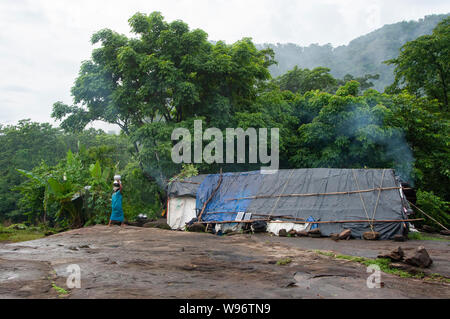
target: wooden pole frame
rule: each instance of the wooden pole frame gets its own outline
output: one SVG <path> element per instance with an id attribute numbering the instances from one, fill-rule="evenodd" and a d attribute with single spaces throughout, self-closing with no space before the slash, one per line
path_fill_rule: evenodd
<path id="1" fill-rule="evenodd" d="M 251 196 L 247 197 L 239 198 L 226 199 L 226 201 L 242 200 L 251 199 L 274 198 L 291 197 L 308 197 L 317 196 L 338 195 L 355 194 L 371 192 L 378 191 L 391 190 L 395 190 L 402 189 L 402 187 L 387 187 L 383 188 L 376 188 L 364 190 L 353 191 L 341 192 L 321 193 L 299 194 L 291 194 L 269 195 Z"/>
<path id="2" fill-rule="evenodd" d="M 398 223 L 405 222 L 424 221 L 423 217 L 418 219 L 414 219 L 394 220 L 378 220 L 374 221 L 370 220 L 353 220 L 331 221 L 315 221 L 311 222 L 301 221 L 275 221 L 267 219 L 257 219 L 246 221 L 234 221 L 202 222 L 197 222 L 194 224 L 214 224 L 237 223 L 251 223 L 257 221 L 264 221 L 274 223 L 283 223 L 306 224 L 320 224 L 343 223 L 380 223 Z"/>

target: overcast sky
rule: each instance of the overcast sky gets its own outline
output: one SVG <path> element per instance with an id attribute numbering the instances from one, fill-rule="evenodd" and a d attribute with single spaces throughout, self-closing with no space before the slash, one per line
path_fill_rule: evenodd
<path id="1" fill-rule="evenodd" d="M 70 90 L 78 73 L 81 61 L 89 59 L 91 51 L 90 38 L 93 33 L 103 28 L 109 28 L 127 35 L 129 30 L 127 20 L 136 12 L 148 13 L 159 10 L 168 21 L 180 19 L 188 23 L 191 28 L 200 28 L 207 32 L 210 40 L 224 40 L 231 43 L 244 37 L 252 37 L 255 43 L 294 43 L 304 46 L 314 43 L 323 44 L 330 43 L 334 46 L 346 44 L 353 39 L 370 32 L 384 25 L 405 20 L 416 20 L 430 14 L 450 13 L 450 0 L 309 0 L 121 0 L 0 0 L 0 124 L 15 124 L 19 119 L 30 118 L 34 121 L 55 123 L 50 117 L 52 105 L 56 100 L 71 104 Z"/>

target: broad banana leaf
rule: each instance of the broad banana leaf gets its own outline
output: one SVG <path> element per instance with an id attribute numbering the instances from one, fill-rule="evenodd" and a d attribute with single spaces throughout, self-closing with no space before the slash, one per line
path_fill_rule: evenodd
<path id="1" fill-rule="evenodd" d="M 95 165 L 93 163 L 90 167 L 90 173 L 92 177 L 93 178 L 99 182 L 102 177 L 102 170 L 99 161 L 97 161 Z"/>
<path id="2" fill-rule="evenodd" d="M 47 184 L 45 180 L 29 171 L 24 170 L 20 169 L 16 169 L 16 171 L 17 171 L 26 177 L 35 181 L 39 183 L 40 185 L 45 186 Z"/>

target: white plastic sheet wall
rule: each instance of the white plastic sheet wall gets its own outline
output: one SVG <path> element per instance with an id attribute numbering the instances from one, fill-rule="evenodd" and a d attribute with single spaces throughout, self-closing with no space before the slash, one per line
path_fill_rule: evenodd
<path id="1" fill-rule="evenodd" d="M 196 217 L 196 199 L 191 197 L 177 197 L 169 199 L 168 208 L 168 224 L 172 229 L 176 230 L 180 229 L 184 230 L 186 223 L 190 222 L 194 218 Z"/>
<path id="2" fill-rule="evenodd" d="M 301 231 L 306 230 L 309 226 L 309 224 L 305 224 L 285 223 L 281 223 L 269 222 L 267 226 L 267 232 L 274 234 L 278 236 L 281 229 L 285 229 L 288 232 L 292 230 L 294 230 L 298 232 Z"/>

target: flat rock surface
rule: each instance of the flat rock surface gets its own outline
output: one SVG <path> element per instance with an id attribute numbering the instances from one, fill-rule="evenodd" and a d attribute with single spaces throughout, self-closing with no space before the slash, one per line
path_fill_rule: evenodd
<path id="1" fill-rule="evenodd" d="M 66 289 L 69 294 L 61 298 L 219 298 L 225 299 L 240 298 L 440 298 L 450 298 L 450 284 L 409 278 L 404 278 L 382 273 L 383 289 L 369 289 L 366 284 L 369 273 L 364 265 L 344 260 L 339 260 L 313 253 L 310 249 L 330 250 L 330 245 L 344 253 L 348 250 L 376 256 L 380 252 L 398 247 L 399 243 L 382 242 L 350 241 L 334 242 L 330 239 L 288 238 L 271 237 L 266 234 L 225 236 L 220 237 L 209 234 L 180 232 L 149 228 L 95 226 L 59 234 L 35 241 L 15 244 L 0 244 L 0 298 L 60 298 L 53 285 Z M 448 270 L 449 246 L 447 242 L 419 243 L 429 251 L 435 263 L 431 266 Z M 81 289 L 68 289 L 66 285 L 67 267 L 74 264 L 81 268 Z M 277 260 L 292 260 L 285 265 L 278 265 Z M 412 241 L 405 244 L 417 247 Z M 443 254 L 439 257 L 434 255 L 438 252 Z"/>
<path id="2" fill-rule="evenodd" d="M 290 247 L 311 250 L 327 250 L 346 255 L 370 258 L 376 258 L 381 254 L 387 254 L 399 247 L 404 251 L 405 255 L 413 254 L 419 246 L 425 247 L 434 263 L 427 269 L 433 273 L 437 273 L 450 278 L 450 241 L 414 240 L 410 240 L 401 243 L 393 241 L 368 241 L 362 240 L 334 241 L 329 238 L 313 239 L 315 238 L 285 238 L 281 239 L 274 236 L 263 239 L 272 243 L 282 243 Z"/>

